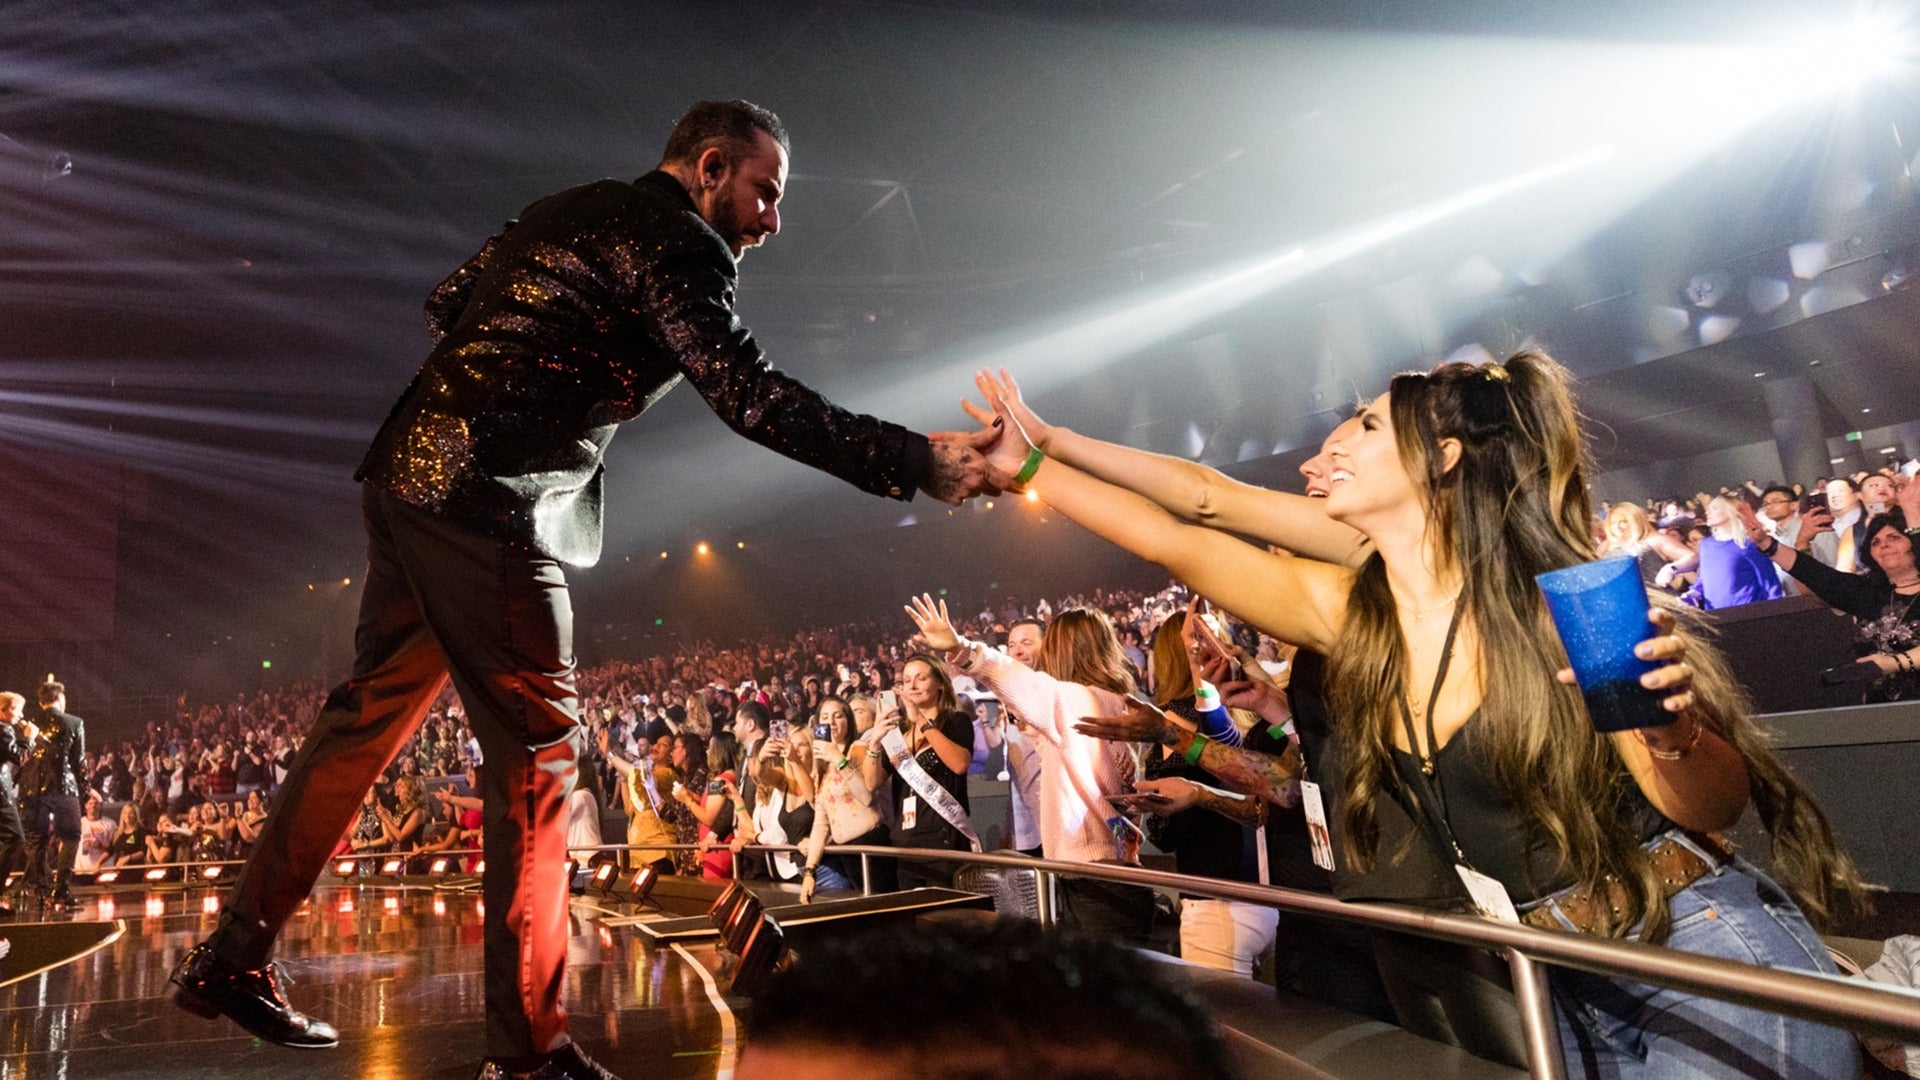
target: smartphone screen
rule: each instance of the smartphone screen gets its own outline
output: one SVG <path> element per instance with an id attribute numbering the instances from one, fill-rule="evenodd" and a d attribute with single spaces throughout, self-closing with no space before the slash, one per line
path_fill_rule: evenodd
<path id="1" fill-rule="evenodd" d="M 831 725 L 827 723 L 815 723 L 812 728 L 812 735 L 815 740 L 820 741 L 831 741 Z"/>
<path id="2" fill-rule="evenodd" d="M 787 740 L 791 732 L 789 722 L 783 719 L 770 721 L 768 734 L 770 739 Z"/>
<path id="3" fill-rule="evenodd" d="M 882 718 L 898 707 L 897 693 L 892 690 L 881 690 L 878 695 L 878 711 Z"/>

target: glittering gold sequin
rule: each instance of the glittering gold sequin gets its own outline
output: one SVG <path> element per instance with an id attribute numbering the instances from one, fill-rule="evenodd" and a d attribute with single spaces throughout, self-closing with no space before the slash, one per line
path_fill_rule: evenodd
<path id="1" fill-rule="evenodd" d="M 426 305 L 428 325 L 438 344 L 374 440 L 356 476 L 406 500 L 502 540 L 518 542 L 559 561 L 590 566 L 601 554 L 602 455 L 615 425 L 636 417 L 685 377 L 723 420 L 742 435 L 875 494 L 910 497 L 928 468 L 924 441 L 896 425 L 844 410 L 767 364 L 753 338 L 734 316 L 735 264 L 721 239 L 701 221 L 683 187 L 658 171 L 631 184 L 603 180 L 540 200 L 434 290 Z"/>

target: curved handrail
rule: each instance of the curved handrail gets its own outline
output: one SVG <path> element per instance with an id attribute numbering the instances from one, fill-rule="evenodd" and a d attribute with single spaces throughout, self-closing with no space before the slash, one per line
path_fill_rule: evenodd
<path id="1" fill-rule="evenodd" d="M 862 845 L 830 845 L 826 850 L 841 854 L 980 864 L 1167 889 L 1214 898 L 1249 902 L 1462 944 L 1509 951 L 1533 961 L 1673 988 L 1860 1032 L 1920 1043 L 1920 992 L 1829 975 L 1776 969 L 1640 943 L 1542 930 L 1528 926 L 1385 903 L 1343 901 L 1326 894 L 1166 872 L 1117 864 L 1061 862 L 1016 855 Z M 1538 999 L 1530 1003 L 1551 1021 L 1544 981 L 1516 977 L 1516 995 L 1523 997 L 1526 983 Z M 1557 1059 L 1543 1068 L 1535 1061 L 1534 1075 L 1560 1075 Z"/>

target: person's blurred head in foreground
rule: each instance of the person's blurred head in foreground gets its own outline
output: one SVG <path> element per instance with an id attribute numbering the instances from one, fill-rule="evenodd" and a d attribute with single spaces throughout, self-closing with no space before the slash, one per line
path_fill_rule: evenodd
<path id="1" fill-rule="evenodd" d="M 1231 1080 L 1225 1042 L 1202 1007 L 1175 987 L 1164 967 L 1110 941 L 1046 931 L 1021 919 L 990 923 L 925 923 L 911 930 L 861 935 L 810 950 L 754 999 L 747 1042 L 735 1080 L 978 1080 L 1048 1078 L 1055 1080 Z"/>

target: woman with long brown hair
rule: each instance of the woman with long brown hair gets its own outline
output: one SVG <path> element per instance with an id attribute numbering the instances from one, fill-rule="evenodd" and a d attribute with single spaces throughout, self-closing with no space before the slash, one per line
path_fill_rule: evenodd
<path id="1" fill-rule="evenodd" d="M 1669 601 L 1656 604 L 1658 635 L 1635 650 L 1661 665 L 1642 679 L 1674 717 L 1665 725 L 1603 735 L 1592 726 L 1533 577 L 1594 558 L 1586 453 L 1565 371 L 1541 352 L 1523 352 L 1500 364 L 1444 363 L 1430 372 L 1402 374 L 1362 412 L 1360 430 L 1331 447 L 1330 492 L 1310 530 L 1324 539 L 1330 520 L 1372 543 L 1357 567 L 1275 556 L 1213 529 L 1184 524 L 1156 503 L 1050 459 L 1010 380 L 980 379 L 1006 435 L 991 455 L 996 484 L 1038 488 L 1056 509 L 1119 545 L 1159 563 L 1272 635 L 1328 656 L 1327 686 L 1346 767 L 1341 778 L 1315 777 L 1334 794 L 1339 859 L 1364 873 L 1389 866 L 1423 845 L 1481 889 L 1498 888 L 1533 926 L 1667 943 L 1673 948 L 1803 970 L 1833 970 L 1806 916 L 1822 920 L 1857 882 L 1817 809 L 1765 748 L 1727 666 Z M 1858 1074 L 1854 1040 L 1840 1031 L 1691 995 L 1555 968 L 1551 978 L 1568 1070 L 1579 1075 L 1674 1077 L 1721 1073 L 1737 1057 L 1749 1076 L 1839 1077 Z M 1712 835 L 1731 826 L 1751 798 L 1773 837 L 1773 863 L 1800 903 Z M 1400 819 L 1381 810 L 1402 797 L 1419 810 Z"/>
<path id="2" fill-rule="evenodd" d="M 972 760 L 972 721 L 959 707 L 952 680 L 944 664 L 934 656 L 916 652 L 901 663 L 895 708 L 880 716 L 867 737 L 868 749 L 860 765 L 862 780 L 872 792 L 887 792 L 903 847 L 965 851 L 973 845 L 966 777 Z M 900 860 L 896 872 L 899 887 L 950 886 L 955 867 L 944 862 Z M 899 762 L 888 752 L 889 732 L 898 733 Z"/>
<path id="3" fill-rule="evenodd" d="M 1050 860 L 1136 863 L 1141 830 L 1108 800 L 1125 793 L 1136 767 L 1127 749 L 1075 731 L 1074 724 L 1083 717 L 1123 715 L 1136 688 L 1111 621 L 1100 611 L 1084 608 L 1063 609 L 1047 624 L 1035 669 L 997 650 L 960 637 L 951 624 L 945 603 L 924 595 L 911 601 L 907 609 L 928 647 L 946 651 L 950 661 L 996 694 L 1007 710 L 1029 724 L 1042 763 L 1038 806 L 1043 855 Z M 1153 894 L 1144 888 L 1068 878 L 1060 884 L 1062 922 L 1146 944 L 1152 938 L 1155 910 Z"/>

